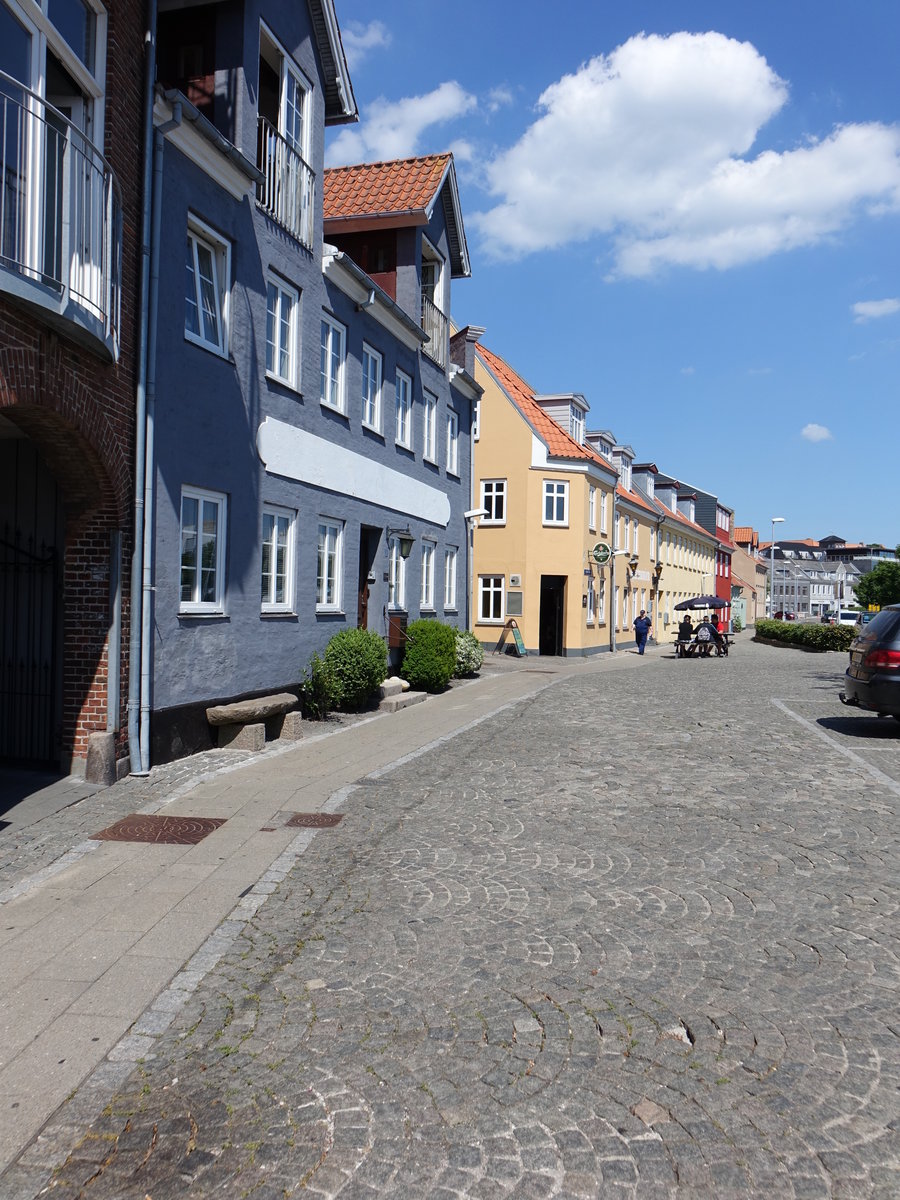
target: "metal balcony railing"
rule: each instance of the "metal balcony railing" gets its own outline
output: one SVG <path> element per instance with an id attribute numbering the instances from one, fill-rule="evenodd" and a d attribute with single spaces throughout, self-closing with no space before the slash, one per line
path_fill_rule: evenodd
<path id="1" fill-rule="evenodd" d="M 421 322 L 423 331 L 428 335 L 428 340 L 423 347 L 424 352 L 442 367 L 446 367 L 448 355 L 448 333 L 449 329 L 448 318 L 434 303 L 428 296 L 422 295 L 422 313 Z"/>
<path id="2" fill-rule="evenodd" d="M 33 297 L 37 302 L 75 320 L 70 306 L 74 304 L 91 318 L 86 323 L 116 350 L 120 323 L 122 208 L 117 180 L 102 154 L 73 123 L 31 90 L 0 71 L 0 265 L 41 286 Z"/>
<path id="3" fill-rule="evenodd" d="M 265 178 L 257 186 L 257 204 L 307 248 L 312 250 L 314 213 L 315 173 L 291 145 L 266 118 L 259 116 L 258 123 L 257 165 Z"/>

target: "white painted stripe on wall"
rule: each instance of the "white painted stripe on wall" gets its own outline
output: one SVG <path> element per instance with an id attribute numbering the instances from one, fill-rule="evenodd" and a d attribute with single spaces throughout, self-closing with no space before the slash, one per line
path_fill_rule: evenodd
<path id="1" fill-rule="evenodd" d="M 421 519 L 446 528 L 450 518 L 450 503 L 446 494 L 440 490 L 329 441 L 268 416 L 257 430 L 257 450 L 267 472 L 377 504 L 382 507 Z"/>

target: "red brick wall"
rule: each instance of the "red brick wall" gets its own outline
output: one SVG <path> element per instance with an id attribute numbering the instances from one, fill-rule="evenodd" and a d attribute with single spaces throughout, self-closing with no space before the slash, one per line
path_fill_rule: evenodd
<path id="1" fill-rule="evenodd" d="M 112 365 L 46 325 L 34 311 L 25 311 L 0 292 L 0 411 L 33 440 L 38 452 L 58 480 L 67 523 L 63 561 L 62 674 L 62 765 L 85 756 L 89 733 L 107 728 L 110 533 L 117 529 L 123 532 L 120 732 L 117 753 L 121 757 L 127 750 L 126 712 L 129 622 L 129 577 L 132 542 L 137 324 L 139 292 L 141 196 L 143 162 L 144 6 L 136 0 L 113 0 L 107 5 L 108 25 L 104 152 L 119 182 L 123 207 L 123 269 L 119 359 Z"/>

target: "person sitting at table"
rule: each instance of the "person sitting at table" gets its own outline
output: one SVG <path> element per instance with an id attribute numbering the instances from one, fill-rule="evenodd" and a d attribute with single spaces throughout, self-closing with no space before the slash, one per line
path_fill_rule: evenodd
<path id="1" fill-rule="evenodd" d="M 693 638 L 694 630 L 693 624 L 689 614 L 685 614 L 678 626 L 678 639 L 681 641 L 689 641 Z"/>
<path id="2" fill-rule="evenodd" d="M 718 628 L 718 621 L 714 614 L 711 617 L 707 618 L 697 627 L 696 636 L 697 641 L 705 643 L 711 642 L 716 644 L 720 648 L 724 645 L 723 640 Z"/>

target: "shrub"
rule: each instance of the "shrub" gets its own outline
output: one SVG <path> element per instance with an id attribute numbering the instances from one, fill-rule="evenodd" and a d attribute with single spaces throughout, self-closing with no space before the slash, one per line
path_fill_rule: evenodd
<path id="1" fill-rule="evenodd" d="M 387 675 L 387 648 L 382 637 L 373 631 L 362 629 L 345 629 L 334 635 L 329 641 L 324 652 L 324 664 L 333 682 L 336 703 L 345 708 L 355 709 L 365 704 Z"/>
<path id="2" fill-rule="evenodd" d="M 463 677 L 477 674 L 482 665 L 484 658 L 484 649 L 474 634 L 468 631 L 456 631 L 456 662 L 454 672 L 454 677 Z"/>
<path id="3" fill-rule="evenodd" d="M 805 624 L 766 619 L 757 621 L 756 630 L 757 637 L 818 651 L 847 651 L 857 632 L 854 626 Z"/>
<path id="4" fill-rule="evenodd" d="M 298 689 L 302 713 L 305 718 L 315 720 L 324 720 L 338 702 L 334 682 L 328 668 L 319 655 L 314 653 L 311 658 Z"/>
<path id="5" fill-rule="evenodd" d="M 402 674 L 412 688 L 438 693 L 446 688 L 453 674 L 456 664 L 456 632 L 454 628 L 434 620 L 417 620 L 407 627 L 407 644 L 402 666 Z"/>
<path id="6" fill-rule="evenodd" d="M 734 633 L 738 633 L 742 631 L 743 627 L 742 621 L 739 616 L 735 616 L 732 621 L 732 629 Z"/>

